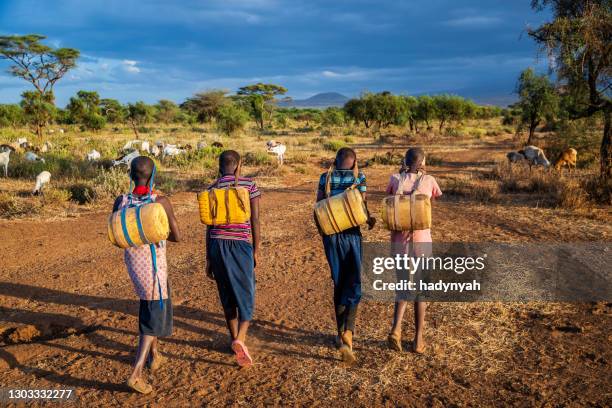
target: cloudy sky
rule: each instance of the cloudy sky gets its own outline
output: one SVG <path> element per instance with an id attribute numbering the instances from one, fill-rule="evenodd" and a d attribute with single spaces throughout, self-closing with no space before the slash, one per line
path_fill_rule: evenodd
<path id="1" fill-rule="evenodd" d="M 77 48 L 82 54 L 78 67 L 56 86 L 59 105 L 65 104 L 70 96 L 80 89 L 96 90 L 104 97 L 112 97 L 123 101 L 171 99 L 180 102 L 196 91 L 218 88 L 234 91 L 240 86 L 259 81 L 277 83 L 287 87 L 292 98 L 304 98 L 320 92 L 335 91 L 352 97 L 366 90 L 414 94 L 450 92 L 473 98 L 480 102 L 504 104 L 510 101 L 519 71 L 531 65 L 545 71 L 545 61 L 537 56 L 536 46 L 525 33 L 526 27 L 539 25 L 547 18 L 547 14 L 531 11 L 528 0 L 133 0 L 61 0 L 47 1 L 25 0 L 0 0 L 0 34 L 40 33 L 47 36 L 50 45 Z M 16 102 L 27 85 L 7 74 L 8 62 L 0 60 L 0 103 Z"/>

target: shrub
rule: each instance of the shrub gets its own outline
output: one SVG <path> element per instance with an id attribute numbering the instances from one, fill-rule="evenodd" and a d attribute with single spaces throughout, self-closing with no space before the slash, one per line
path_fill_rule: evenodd
<path id="1" fill-rule="evenodd" d="M 323 148 L 326 150 L 334 151 L 334 152 L 340 149 L 341 148 L 346 146 L 346 142 L 339 140 L 329 140 L 323 144 Z"/>
<path id="2" fill-rule="evenodd" d="M 26 215 L 32 215 L 38 213 L 41 207 L 31 200 L 27 199 L 21 199 L 5 192 L 0 192 L 0 216 L 4 218 L 13 218 Z"/>
<path id="3" fill-rule="evenodd" d="M 52 205 L 54 204 L 59 205 L 63 205 L 71 199 L 71 195 L 70 191 L 63 189 L 59 189 L 54 188 L 50 189 L 46 189 L 44 192 L 44 201 L 45 205 Z"/>
<path id="4" fill-rule="evenodd" d="M 242 160 L 243 164 L 253 166 L 257 166 L 268 165 L 272 164 L 272 160 L 270 155 L 265 152 L 260 151 L 256 152 L 248 152 L 244 155 Z"/>
<path id="5" fill-rule="evenodd" d="M 293 153 L 290 157 L 290 162 L 293 164 L 304 164 L 307 162 L 308 158 L 309 157 L 307 153 L 303 152 L 295 152 L 297 153 Z"/>
<path id="6" fill-rule="evenodd" d="M 102 170 L 93 180 L 94 199 L 109 198 L 113 198 L 126 192 L 129 186 L 129 177 L 124 169 L 120 168 L 114 168 L 109 170 Z"/>
<path id="7" fill-rule="evenodd" d="M 219 130 L 229 136 L 244 128 L 249 119 L 249 113 L 244 110 L 235 104 L 231 103 L 227 103 L 219 108 L 217 120 L 217 126 Z"/>
<path id="8" fill-rule="evenodd" d="M 203 149 L 188 151 L 182 154 L 169 158 L 167 162 L 178 168 L 187 170 L 190 169 L 208 169 L 216 167 L 218 158 L 223 149 L 215 147 L 209 146 Z"/>
<path id="9" fill-rule="evenodd" d="M 73 184 L 69 187 L 69 191 L 73 200 L 82 205 L 87 204 L 94 202 L 96 196 L 95 191 L 92 185 L 88 183 L 81 182 Z"/>

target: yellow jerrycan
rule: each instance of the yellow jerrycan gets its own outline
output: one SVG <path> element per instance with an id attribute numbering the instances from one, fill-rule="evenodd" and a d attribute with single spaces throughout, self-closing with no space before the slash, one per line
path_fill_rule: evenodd
<path id="1" fill-rule="evenodd" d="M 149 202 L 144 204 L 125 207 L 115 212 L 109 217 L 108 226 L 108 238 L 112 244 L 121 248 L 126 248 L 152 244 L 156 244 L 168 238 L 170 232 L 168 219 L 164 208 L 161 204 L 153 202 Z"/>
<path id="2" fill-rule="evenodd" d="M 335 164 L 330 167 L 326 179 L 326 194 L 327 198 L 316 203 L 314 212 L 322 232 L 326 235 L 334 234 L 366 223 L 368 216 L 367 210 L 361 192 L 357 189 L 358 171 L 356 162 L 354 168 L 354 184 L 342 193 L 334 196 L 330 196 L 331 190 L 331 176 L 335 168 Z"/>
<path id="3" fill-rule="evenodd" d="M 429 196 L 425 194 L 418 194 L 416 191 L 424 175 L 420 173 L 414 184 L 412 191 L 408 194 L 404 194 L 403 187 L 406 175 L 401 173 L 400 177 L 398 189 L 394 195 L 384 198 L 382 205 L 382 219 L 387 229 L 391 231 L 410 231 L 430 229 L 432 224 L 431 213 L 431 201 Z"/>
<path id="4" fill-rule="evenodd" d="M 240 163 L 236 172 L 234 185 L 221 188 L 216 187 L 216 184 L 211 188 L 198 194 L 197 198 L 199 207 L 200 219 L 203 224 L 212 225 L 244 224 L 251 219 L 250 194 L 247 188 L 238 186 L 240 167 Z"/>

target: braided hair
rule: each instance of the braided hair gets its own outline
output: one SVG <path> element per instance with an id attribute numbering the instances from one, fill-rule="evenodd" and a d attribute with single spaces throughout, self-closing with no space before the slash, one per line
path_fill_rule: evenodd
<path id="1" fill-rule="evenodd" d="M 420 147 L 415 147 L 407 150 L 400 169 L 400 173 L 415 172 L 425 172 L 424 163 L 425 157 L 426 157 L 424 149 Z"/>

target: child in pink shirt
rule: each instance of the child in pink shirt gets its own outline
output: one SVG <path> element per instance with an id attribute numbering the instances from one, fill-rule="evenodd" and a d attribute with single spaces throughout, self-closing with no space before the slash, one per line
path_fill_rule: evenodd
<path id="1" fill-rule="evenodd" d="M 414 192 L 427 195 L 432 199 L 442 196 L 441 190 L 433 176 L 425 174 L 425 151 L 421 148 L 411 148 L 406 153 L 403 166 L 399 174 L 393 174 L 390 179 L 386 191 L 387 195 L 394 195 L 402 184 L 404 194 L 410 194 Z M 425 230 L 405 231 L 391 231 L 391 244 L 401 244 L 407 253 L 410 243 L 416 256 L 431 254 L 431 245 L 432 241 L 430 228 Z M 403 317 L 407 304 L 406 300 L 398 300 L 395 304 L 393 326 L 388 338 L 389 345 L 393 350 L 401 351 L 401 326 Z M 415 352 L 422 353 L 425 347 L 423 337 L 423 333 L 427 303 L 416 301 L 414 305 L 415 319 L 415 335 L 412 347 Z"/>

